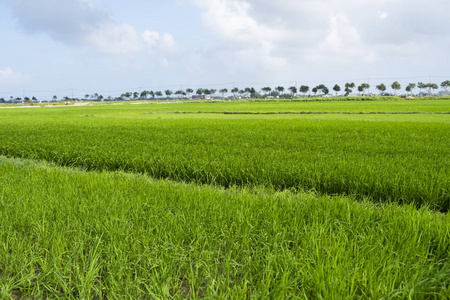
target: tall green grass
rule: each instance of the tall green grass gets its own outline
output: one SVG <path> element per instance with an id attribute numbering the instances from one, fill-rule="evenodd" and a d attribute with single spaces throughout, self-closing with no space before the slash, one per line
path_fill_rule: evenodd
<path id="1" fill-rule="evenodd" d="M 420 115 L 263 115 L 235 115 L 152 113 L 151 105 L 135 111 L 123 105 L 123 111 L 110 105 L 82 108 L 41 108 L 28 111 L 10 109 L 0 116 L 2 127 L 0 133 L 0 153 L 9 156 L 50 160 L 64 166 L 82 166 L 92 170 L 120 170 L 144 173 L 153 177 L 225 186 L 257 186 L 262 185 L 279 190 L 288 188 L 313 189 L 321 193 L 352 195 L 360 199 L 369 198 L 377 202 L 413 203 L 418 207 L 425 205 L 438 210 L 447 211 L 450 205 L 450 120 L 447 115 L 424 114 Z M 260 103 L 255 103 L 254 111 L 259 111 Z"/>
<path id="2" fill-rule="evenodd" d="M 375 205 L 365 201 L 359 202 L 340 196 L 317 196 L 312 193 L 277 192 L 266 188 L 224 188 L 164 181 L 156 181 L 145 176 L 115 172 L 87 172 L 82 169 L 66 169 L 49 164 L 23 160 L 0 158 L 0 294 L 2 299 L 99 299 L 162 299 L 166 298 L 253 299 L 269 298 L 324 299 L 442 299 L 450 296 L 449 234 L 450 230 L 449 216 L 424 209 L 416 210 L 413 206 Z"/>

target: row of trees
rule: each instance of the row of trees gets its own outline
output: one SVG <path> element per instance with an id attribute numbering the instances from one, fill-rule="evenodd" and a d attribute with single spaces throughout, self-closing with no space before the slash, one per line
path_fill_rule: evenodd
<path id="1" fill-rule="evenodd" d="M 287 89 L 291 93 L 285 93 L 285 88 L 282 86 L 278 86 L 273 89 L 269 86 L 261 88 L 260 92 L 256 91 L 254 87 L 249 87 L 242 89 L 235 87 L 229 90 L 225 88 L 219 90 L 215 89 L 209 89 L 199 88 L 195 90 L 191 89 L 172 91 L 173 90 L 157 91 L 151 91 L 145 90 L 141 92 L 127 92 L 120 95 L 119 100 L 132 99 L 139 99 L 143 100 L 150 99 L 156 99 L 164 97 L 171 98 L 173 94 L 179 98 L 191 98 L 191 95 L 196 95 L 197 97 L 208 96 L 215 97 L 218 91 L 223 99 L 230 91 L 234 98 L 245 96 L 254 98 L 271 97 L 275 97 L 281 95 L 293 97 L 302 92 L 304 96 L 311 91 L 315 95 L 319 94 L 328 95 L 330 92 L 329 88 L 323 84 L 321 84 L 311 88 L 305 84 L 298 87 L 292 86 Z M 419 82 L 417 83 L 410 83 L 405 87 L 405 91 L 409 94 L 414 94 L 416 86 L 422 94 L 422 90 L 428 91 L 428 94 L 431 95 L 433 91 L 440 87 L 434 83 L 427 83 Z M 343 86 L 346 97 L 351 94 L 355 88 L 362 95 L 369 94 L 370 85 L 367 83 L 363 83 L 356 87 L 355 82 L 348 82 Z M 101 101 L 105 99 L 102 95 L 95 93 L 91 95 L 87 94 L 83 96 L 85 100 L 94 100 Z M 402 85 L 397 80 L 390 85 L 396 96 Z M 384 83 L 375 86 L 380 95 L 385 95 L 387 88 Z M 447 92 L 450 87 L 450 80 L 441 82 L 440 86 Z M 335 84 L 332 89 L 337 96 L 341 90 L 341 86 Z M 24 101 L 38 101 L 34 95 L 32 98 L 24 97 Z M 15 98 L 11 96 L 11 102 L 14 100 L 23 101 L 20 97 Z M 58 99 L 56 95 L 51 99 L 55 102 Z M 106 98 L 108 100 L 117 99 L 110 96 Z M 70 100 L 70 97 L 63 97 L 62 100 Z M 4 98 L 0 98 L 0 102 L 6 102 Z"/>
<path id="2" fill-rule="evenodd" d="M 238 94 L 242 95 L 246 94 L 250 97 L 263 97 L 277 96 L 283 94 L 286 89 L 282 86 L 278 86 L 273 89 L 270 87 L 265 87 L 261 88 L 261 92 L 257 92 L 253 87 L 249 87 L 242 89 L 235 87 L 230 90 L 225 88 L 220 90 L 214 89 L 206 89 L 198 88 L 195 92 L 198 96 L 205 95 L 215 96 L 218 91 L 221 94 L 222 98 L 229 92 L 236 98 Z M 121 95 L 122 98 L 147 99 L 149 95 L 152 98 L 165 96 L 169 98 L 173 95 L 181 97 L 187 96 L 189 98 L 195 91 L 189 88 L 184 91 L 180 90 L 173 92 L 170 90 L 165 90 L 164 94 L 160 91 L 144 91 L 140 93 L 126 93 Z M 417 85 L 414 83 L 410 83 L 406 86 L 405 91 L 411 94 L 413 93 L 415 88 L 419 88 L 420 92 L 427 89 L 429 94 L 432 94 L 432 90 L 436 90 L 439 88 L 437 84 L 433 83 L 428 83 L 418 82 Z M 355 83 L 351 82 L 344 84 L 344 91 L 346 96 L 352 93 L 355 87 L 360 94 L 369 94 L 370 85 L 367 83 L 363 83 L 356 87 Z M 288 88 L 290 95 L 295 96 L 299 92 L 305 95 L 310 91 L 310 87 L 306 85 L 301 85 L 300 87 L 292 86 Z M 321 84 L 311 88 L 311 92 L 316 95 L 319 92 L 324 95 L 330 94 L 329 88 L 323 84 Z M 382 83 L 374 87 L 379 91 L 379 94 L 384 94 L 387 89 L 386 85 Z M 390 85 L 396 95 L 397 91 L 401 89 L 401 85 L 397 80 Z M 450 79 L 441 83 L 440 85 L 446 92 L 450 85 Z M 332 89 L 337 94 L 341 91 L 341 87 L 337 84 L 335 84 Z"/>
<path id="3" fill-rule="evenodd" d="M 285 92 L 285 88 L 282 86 L 278 86 L 273 89 L 270 87 L 265 87 L 261 88 L 261 92 L 256 91 L 254 87 L 249 87 L 242 89 L 235 87 L 229 90 L 225 88 L 219 90 L 215 89 L 208 89 L 200 88 L 195 91 L 193 89 L 189 88 L 185 90 L 178 90 L 174 92 L 172 90 L 158 91 L 149 91 L 145 90 L 140 93 L 136 92 L 132 93 L 128 92 L 121 95 L 121 98 L 136 99 L 152 99 L 164 97 L 170 98 L 173 94 L 178 97 L 186 97 L 190 98 L 192 95 L 203 96 L 201 95 L 215 96 L 218 91 L 223 99 L 229 92 L 235 97 L 246 95 L 250 97 L 271 97 L 280 95 Z M 310 90 L 315 96 L 318 92 L 324 95 L 328 95 L 331 91 L 323 83 L 310 89 L 310 87 L 306 85 L 302 85 L 299 87 L 292 86 L 288 88 L 290 96 L 294 96 L 302 92 L 305 96 Z M 355 83 L 349 82 L 344 85 L 344 91 L 346 96 L 352 93 L 355 87 L 360 94 L 369 94 L 370 85 L 367 83 L 363 83 L 356 87 Z M 422 89 L 428 89 L 430 95 L 432 90 L 438 89 L 438 85 L 434 83 L 426 83 L 420 82 L 416 85 L 415 83 L 409 83 L 405 89 L 408 93 L 412 93 L 416 87 L 422 91 Z M 384 94 L 387 89 L 386 85 L 382 83 L 374 87 L 379 91 L 379 94 Z M 399 82 L 395 81 L 390 85 L 396 95 L 401 86 Z M 450 80 L 442 82 L 440 86 L 446 90 L 450 87 Z M 337 84 L 335 84 L 332 89 L 337 94 L 341 91 L 341 87 Z M 89 98 L 88 94 L 85 98 Z"/>

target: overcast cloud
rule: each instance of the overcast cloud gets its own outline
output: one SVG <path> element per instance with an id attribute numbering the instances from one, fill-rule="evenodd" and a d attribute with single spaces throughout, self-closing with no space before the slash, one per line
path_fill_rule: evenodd
<path id="1" fill-rule="evenodd" d="M 58 58 L 63 51 L 71 53 L 67 61 L 72 67 L 71 85 L 92 87 L 94 75 L 107 78 L 100 83 L 102 89 L 119 86 L 136 86 L 148 83 L 148 87 L 160 85 L 177 85 L 181 83 L 206 84 L 217 82 L 278 82 L 344 80 L 354 78 L 386 78 L 418 76 L 449 76 L 450 20 L 450 0 L 431 0 L 425 3 L 417 0 L 172 0 L 138 0 L 131 2 L 116 0 L 8 0 L 0 2 L 1 32 L 11 43 L 0 54 L 9 59 L 0 61 L 0 89 L 6 77 L 15 77 L 17 82 L 38 84 L 37 78 L 51 87 L 51 81 L 61 75 L 62 69 L 52 61 L 33 61 L 31 53 L 29 65 L 25 65 L 14 45 L 28 41 L 32 47 L 42 47 L 49 38 L 56 44 L 53 48 L 46 46 L 46 51 L 54 51 Z M 35 76 L 40 63 L 51 67 L 45 76 Z M 83 80 L 75 75 L 84 73 L 93 77 Z M 122 8 L 135 8 L 124 13 Z"/>
<path id="2" fill-rule="evenodd" d="M 166 52 L 169 58 L 176 51 L 174 38 L 168 33 L 162 34 L 148 30 L 140 33 L 130 24 L 118 22 L 115 18 L 97 7 L 89 0 L 17 0 L 9 0 L 11 4 L 20 27 L 30 33 L 43 33 L 58 41 L 69 44 L 90 47 L 97 52 L 108 54 L 127 54 L 142 51 L 147 51 L 167 61 L 165 57 L 160 54 Z"/>

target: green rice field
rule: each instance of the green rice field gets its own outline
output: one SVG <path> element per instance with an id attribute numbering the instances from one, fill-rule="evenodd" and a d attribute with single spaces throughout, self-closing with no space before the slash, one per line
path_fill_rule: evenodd
<path id="1" fill-rule="evenodd" d="M 0 297 L 7 299 L 315 299 L 441 299 L 450 297 L 450 222 L 447 212 L 450 208 L 450 99 L 331 101 L 203 102 L 190 103 L 98 104 L 0 109 Z"/>

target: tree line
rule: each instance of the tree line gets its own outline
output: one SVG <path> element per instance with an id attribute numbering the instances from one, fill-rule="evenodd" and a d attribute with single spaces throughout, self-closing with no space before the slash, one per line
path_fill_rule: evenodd
<path id="1" fill-rule="evenodd" d="M 266 98 L 283 96 L 288 97 L 292 97 L 297 96 L 300 92 L 304 96 L 311 95 L 311 91 L 315 95 L 330 95 L 330 89 L 322 83 L 311 88 L 307 85 L 295 86 L 291 86 L 285 91 L 285 87 L 279 86 L 272 88 L 268 86 L 261 88 L 260 92 L 251 87 L 247 87 L 242 89 L 235 87 L 229 90 L 225 88 L 219 90 L 215 89 L 199 88 L 194 91 L 191 87 L 184 90 L 179 90 L 173 91 L 168 89 L 164 91 L 151 91 L 145 90 L 141 92 L 127 92 L 122 94 L 116 98 L 110 96 L 106 98 L 98 93 L 84 95 L 84 100 L 92 100 L 96 101 L 109 100 L 145 100 L 166 98 L 170 98 L 174 95 L 178 98 L 200 98 L 208 96 L 213 97 L 217 96 L 216 92 L 220 93 L 222 98 L 225 98 L 225 94 L 231 93 L 232 97 L 236 98 L 245 96 L 251 98 Z M 435 83 L 427 83 L 419 82 L 417 83 L 410 83 L 406 85 L 405 90 L 409 95 L 413 95 L 416 88 L 418 88 L 421 94 L 423 89 L 428 92 L 424 95 L 433 95 L 433 91 L 437 90 L 440 87 Z M 348 82 L 343 86 L 344 96 L 349 96 L 355 88 L 362 95 L 370 95 L 369 90 L 371 86 L 367 83 L 363 83 L 356 87 L 355 82 Z M 385 84 L 381 83 L 375 87 L 379 95 L 386 95 L 387 88 Z M 401 85 L 397 80 L 389 86 L 394 90 L 394 95 L 397 95 L 397 91 L 401 90 Z M 446 93 L 450 85 L 450 80 L 442 81 L 440 85 Z M 341 86 L 336 84 L 331 88 L 337 96 L 341 90 Z M 9 102 L 17 101 L 22 101 L 22 98 L 10 96 Z M 33 96 L 32 98 L 24 97 L 24 101 L 31 101 L 36 102 L 37 98 Z M 69 97 L 63 97 L 61 100 L 67 101 L 73 99 Z M 8 102 L 5 98 L 0 98 L 0 102 Z M 58 97 L 54 95 L 51 100 L 57 101 Z"/>

